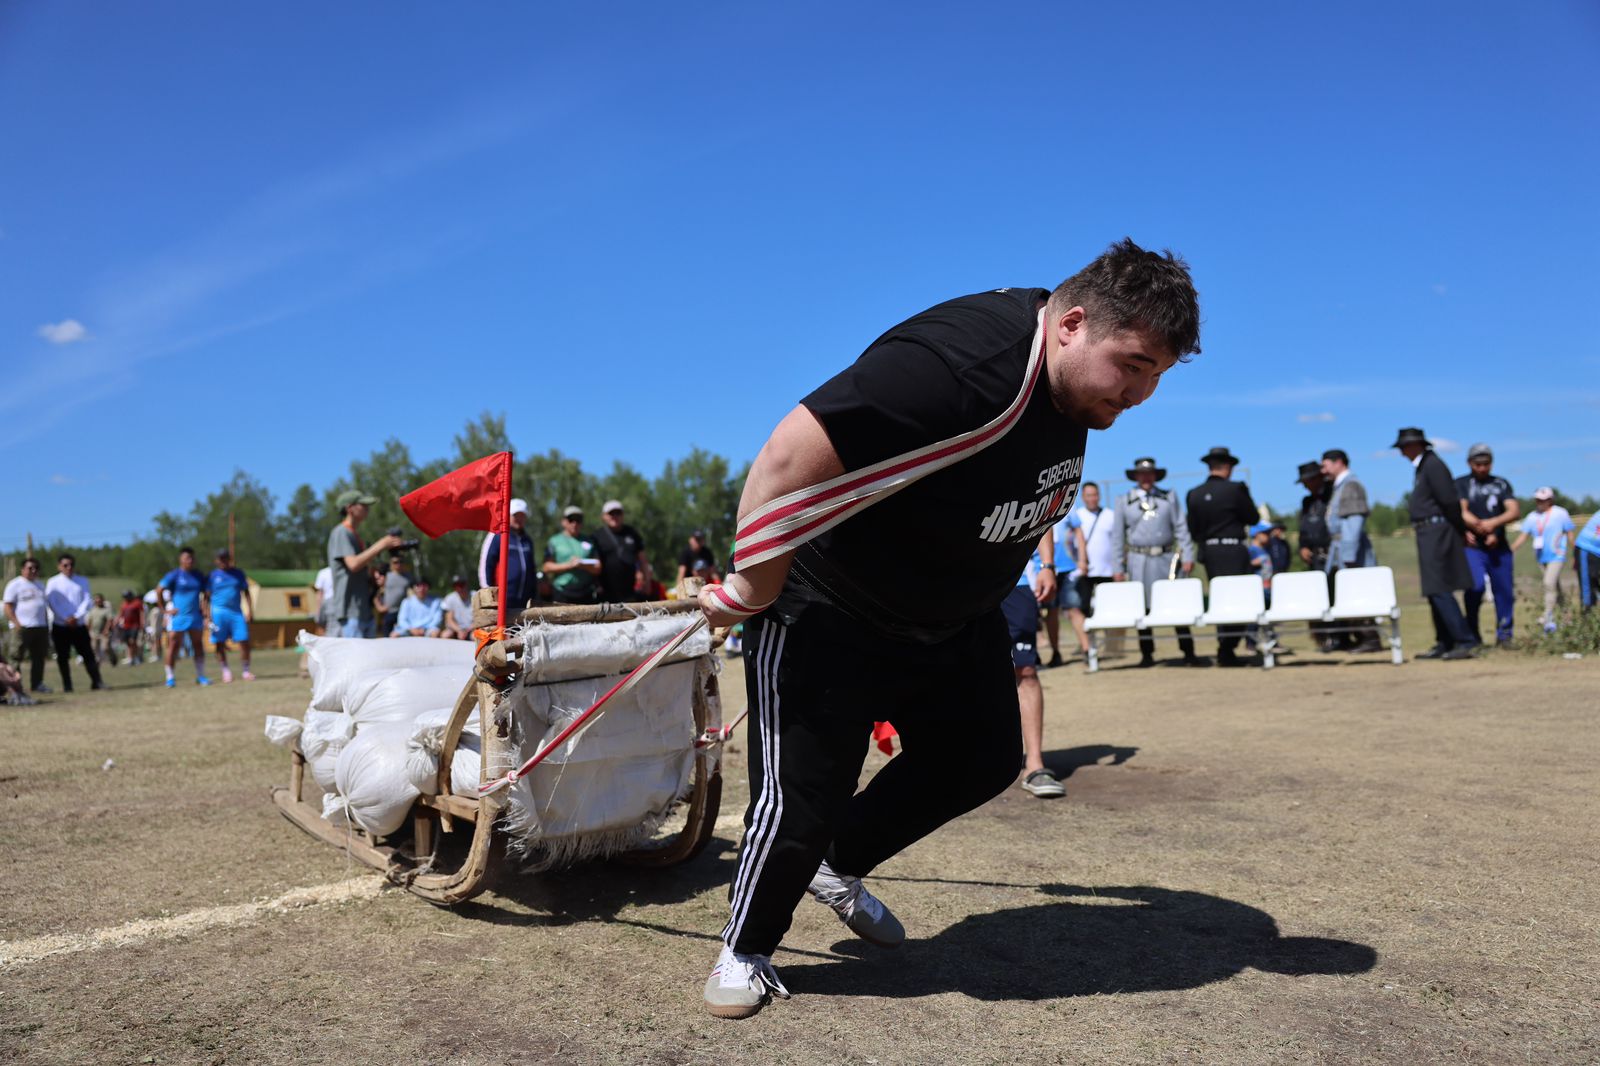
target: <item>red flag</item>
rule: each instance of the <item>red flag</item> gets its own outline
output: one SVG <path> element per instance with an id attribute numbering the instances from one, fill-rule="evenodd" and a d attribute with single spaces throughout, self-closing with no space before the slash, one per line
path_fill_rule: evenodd
<path id="1" fill-rule="evenodd" d="M 509 531 L 509 510 L 512 491 L 512 452 L 506 451 L 481 458 L 401 497 L 399 501 L 401 508 L 414 524 L 431 538 L 456 530 L 482 530 L 503 535 Z M 503 538 L 497 569 L 499 631 L 504 632 L 508 553 Z"/>
<path id="2" fill-rule="evenodd" d="M 892 756 L 894 751 L 892 738 L 898 733 L 890 722 L 876 722 L 872 734 L 872 739 L 884 754 Z"/>
<path id="3" fill-rule="evenodd" d="M 508 527 L 512 472 L 512 453 L 507 451 L 490 455 L 466 465 L 400 498 L 400 506 L 414 524 L 432 539 L 447 532 L 465 529 L 504 533 Z"/>

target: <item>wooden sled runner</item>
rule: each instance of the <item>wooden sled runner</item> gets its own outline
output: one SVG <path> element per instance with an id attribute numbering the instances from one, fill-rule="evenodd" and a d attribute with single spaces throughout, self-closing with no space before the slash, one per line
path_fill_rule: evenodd
<path id="1" fill-rule="evenodd" d="M 380 839 L 355 826 L 336 826 L 323 817 L 315 782 L 307 782 L 307 763 L 297 744 L 291 755 L 289 784 L 272 788 L 273 800 L 287 818 L 309 833 L 386 875 L 389 880 L 436 904 L 452 906 L 482 893 L 506 864 L 507 834 L 502 822 L 509 802 L 505 789 L 482 797 L 452 793 L 451 764 L 470 716 L 479 713 L 484 781 L 493 767 L 516 766 L 526 757 L 515 746 L 510 690 L 518 681 L 506 682 L 523 650 L 516 636 L 486 644 L 478 651 L 475 673 L 457 699 L 443 736 L 437 794 L 417 796 L 404 830 Z M 711 838 L 720 806 L 721 781 L 719 751 L 705 748 L 705 737 L 722 723 L 714 651 L 694 658 L 690 707 L 695 745 L 688 787 L 667 825 L 645 844 L 614 857 L 638 866 L 663 867 L 688 861 L 698 855 Z M 625 623 L 652 612 L 681 615 L 686 625 L 697 607 L 693 600 L 532 608 L 522 612 L 521 622 L 557 625 Z M 475 623 L 483 628 L 494 627 L 497 590 L 484 588 L 474 595 Z"/>

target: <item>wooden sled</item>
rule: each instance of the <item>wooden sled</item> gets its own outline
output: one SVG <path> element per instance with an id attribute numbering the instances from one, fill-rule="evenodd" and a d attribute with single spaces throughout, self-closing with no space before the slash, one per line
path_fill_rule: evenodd
<path id="1" fill-rule="evenodd" d="M 443 739 L 437 795 L 421 795 L 415 800 L 410 817 L 410 837 L 375 838 L 357 827 L 337 827 L 324 819 L 319 805 L 306 799 L 306 760 L 297 748 L 292 751 L 289 785 L 273 787 L 272 798 L 287 818 L 312 835 L 341 850 L 430 902 L 448 906 L 469 900 L 488 888 L 504 863 L 506 840 L 496 824 L 507 803 L 505 790 L 480 798 L 451 794 L 451 763 L 466 723 L 475 708 L 480 712 L 483 767 L 513 765 L 520 760 L 511 743 L 511 708 L 495 699 L 507 673 L 507 644 L 493 640 L 478 651 L 476 677 L 467 683 L 457 700 Z M 646 867 L 665 867 L 688 861 L 699 854 L 711 839 L 720 805 L 721 781 L 719 760 L 696 755 L 680 828 L 647 846 L 615 856 L 615 860 Z M 608 604 L 533 608 L 523 611 L 521 621 L 560 624 L 623 622 L 650 610 L 687 615 L 698 608 L 693 600 L 618 605 Z M 692 703 L 695 737 L 702 737 L 720 714 L 719 691 L 711 655 L 697 660 Z M 484 628 L 494 627 L 497 589 L 483 589 L 474 595 L 475 623 Z"/>

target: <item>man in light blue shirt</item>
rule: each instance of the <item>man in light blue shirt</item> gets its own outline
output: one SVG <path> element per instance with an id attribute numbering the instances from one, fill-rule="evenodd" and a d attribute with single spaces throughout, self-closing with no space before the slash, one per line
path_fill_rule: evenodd
<path id="1" fill-rule="evenodd" d="M 437 598 L 430 595 L 430 582 L 424 577 L 419 576 L 412 585 L 406 597 L 401 603 L 391 637 L 440 637 L 443 626 L 443 613 L 441 603 Z"/>
<path id="2" fill-rule="evenodd" d="M 1524 519 L 1517 539 L 1512 545 L 1513 554 L 1527 540 L 1532 540 L 1541 572 L 1544 595 L 1544 611 L 1541 622 L 1546 633 L 1554 632 L 1557 627 L 1556 613 L 1560 598 L 1559 579 L 1572 545 L 1576 528 L 1568 511 L 1554 502 L 1554 489 L 1546 486 L 1538 488 L 1534 494 L 1535 509 L 1533 514 Z"/>

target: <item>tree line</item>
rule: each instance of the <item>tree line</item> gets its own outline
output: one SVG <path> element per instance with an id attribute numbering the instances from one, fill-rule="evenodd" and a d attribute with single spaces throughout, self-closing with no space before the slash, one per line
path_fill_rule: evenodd
<path id="1" fill-rule="evenodd" d="M 151 587 L 175 564 L 179 546 L 194 546 L 203 567 L 209 567 L 214 551 L 228 544 L 229 516 L 233 515 L 235 563 L 245 569 L 317 570 L 326 564 L 327 535 L 342 518 L 334 502 L 340 493 L 355 487 L 378 498 L 360 532 L 369 541 L 391 529 L 422 542 L 414 552 L 415 570 L 440 584 L 461 573 L 474 583 L 483 533 L 462 531 L 429 540 L 403 515 L 398 497 L 468 462 L 511 447 L 504 414 L 483 413 L 454 437 L 452 454 L 419 463 L 404 443 L 392 438 L 365 458 L 352 461 L 347 474 L 320 489 L 301 483 L 283 504 L 263 483 L 242 469 L 182 514 L 163 510 L 152 518 L 153 533 L 125 545 L 71 546 L 61 543 L 35 547 L 42 560 L 63 551 L 73 552 L 84 575 L 125 577 L 140 592 Z M 602 476 L 586 471 L 579 461 L 556 449 L 516 458 L 512 492 L 529 503 L 528 533 L 538 547 L 560 529 L 559 512 L 572 503 L 584 509 L 586 531 L 599 526 L 601 502 L 614 498 L 625 504 L 626 521 L 640 531 L 657 574 L 669 585 L 676 574 L 676 559 L 690 531 L 700 528 L 725 566 L 748 462 L 735 470 L 728 459 L 695 447 L 683 458 L 668 462 L 654 479 L 619 460 Z M 15 570 L 23 552 L 8 553 L 8 569 Z"/>

